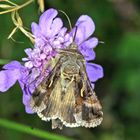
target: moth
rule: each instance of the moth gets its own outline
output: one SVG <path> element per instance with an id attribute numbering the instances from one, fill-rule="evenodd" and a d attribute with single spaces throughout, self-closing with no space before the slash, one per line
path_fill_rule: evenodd
<path id="1" fill-rule="evenodd" d="M 56 63 L 53 69 L 48 76 L 47 75 L 44 79 L 34 91 L 30 101 L 30 105 L 33 111 L 37 113 L 40 118 L 45 121 L 52 121 L 52 129 L 58 128 L 62 130 L 63 126 L 70 127 L 77 127 L 81 126 L 89 128 L 91 127 L 95 127 L 101 123 L 103 119 L 103 114 L 101 105 L 95 94 L 94 90 L 93 90 L 90 82 L 86 72 L 85 61 L 83 55 L 78 51 L 78 47 L 74 42 L 65 49 L 58 50 L 58 55 L 56 59 Z"/>

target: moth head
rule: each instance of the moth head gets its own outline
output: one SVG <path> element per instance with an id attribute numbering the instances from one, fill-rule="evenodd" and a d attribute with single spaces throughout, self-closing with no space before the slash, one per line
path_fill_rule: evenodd
<path id="1" fill-rule="evenodd" d="M 69 46 L 68 48 L 70 49 L 77 50 L 78 48 L 78 47 L 75 42 L 72 42 Z"/>

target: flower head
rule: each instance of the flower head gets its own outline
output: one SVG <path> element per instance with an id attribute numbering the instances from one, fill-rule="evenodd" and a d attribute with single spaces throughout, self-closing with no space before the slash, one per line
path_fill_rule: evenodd
<path id="1" fill-rule="evenodd" d="M 33 113 L 31 109 L 30 108 L 29 102 L 33 92 L 40 82 L 49 74 L 53 67 L 50 63 L 51 60 L 56 57 L 57 53 L 56 49 L 60 48 L 62 49 L 66 48 L 72 43 L 74 35 L 76 31 L 76 35 L 74 41 L 77 45 L 79 50 L 82 54 L 87 62 L 86 63 L 86 70 L 89 78 L 91 82 L 94 82 L 103 77 L 103 71 L 102 67 L 96 64 L 90 63 L 88 63 L 88 60 L 91 60 L 95 59 L 95 52 L 93 51 L 93 47 L 94 49 L 98 43 L 98 39 L 95 37 L 91 37 L 95 29 L 95 27 L 94 23 L 90 17 L 86 15 L 82 15 L 77 21 L 74 28 L 69 32 L 68 32 L 66 27 L 63 27 L 63 23 L 61 19 L 58 17 L 56 17 L 58 13 L 57 10 L 53 9 L 49 9 L 41 15 L 40 19 L 38 24 L 33 22 L 31 26 L 33 35 L 34 35 L 35 41 L 34 48 L 29 48 L 25 49 L 25 54 L 26 52 L 27 57 L 22 59 L 25 65 L 21 65 L 18 61 L 12 61 L 11 63 L 7 64 L 2 68 L 5 70 L 0 71 L 0 91 L 3 92 L 7 91 L 10 87 L 14 85 L 16 81 L 18 81 L 20 85 L 23 92 L 23 102 L 25 106 L 27 114 L 28 113 Z M 76 30 L 77 27 L 77 32 Z"/>

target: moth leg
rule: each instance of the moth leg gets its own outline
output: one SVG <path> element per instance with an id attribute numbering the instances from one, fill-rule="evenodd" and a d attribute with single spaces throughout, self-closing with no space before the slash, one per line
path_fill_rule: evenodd
<path id="1" fill-rule="evenodd" d="M 88 77 L 86 72 L 85 63 L 86 62 L 77 61 L 78 64 L 80 68 L 79 70 L 81 79 L 82 81 L 82 87 L 80 93 L 82 98 L 84 96 L 84 92 L 87 88 L 86 89 L 87 85 Z"/>
<path id="2" fill-rule="evenodd" d="M 85 91 L 86 85 L 86 81 L 87 79 L 84 74 L 84 79 L 82 79 L 83 86 L 82 87 L 80 93 L 81 93 L 81 97 L 83 97 L 83 92 Z"/>
<path id="3" fill-rule="evenodd" d="M 54 72 L 53 74 L 50 80 L 51 80 L 51 81 L 49 85 L 50 88 L 53 82 L 54 78 L 54 77 L 56 74 Z"/>
<path id="4" fill-rule="evenodd" d="M 87 76 L 85 72 L 85 70 L 84 72 L 81 68 L 80 71 L 80 72 L 82 79 L 81 77 L 82 83 L 83 84 L 80 92 L 82 98 L 84 95 L 83 94 L 86 88 L 87 81 L 88 79 L 87 80 Z"/>

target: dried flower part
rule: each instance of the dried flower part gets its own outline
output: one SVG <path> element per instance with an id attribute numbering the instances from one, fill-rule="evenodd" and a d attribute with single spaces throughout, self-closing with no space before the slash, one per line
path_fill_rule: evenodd
<path id="1" fill-rule="evenodd" d="M 34 42 L 34 36 L 23 27 L 23 23 L 21 17 L 19 15 L 18 10 L 28 5 L 34 1 L 35 0 L 30 0 L 21 5 L 16 5 L 18 4 L 11 2 L 13 1 L 7 0 L 1 0 L 6 3 L 4 4 L 0 4 L 0 8 L 5 9 L 7 9 L 0 12 L 0 14 L 2 14 L 11 13 L 11 17 L 13 22 L 16 27 L 12 30 L 8 37 L 8 39 L 12 38 L 12 37 L 17 30 L 18 29 L 30 39 L 33 44 Z"/>
<path id="2" fill-rule="evenodd" d="M 8 37 L 8 39 L 12 38 L 12 37 L 17 30 L 18 28 L 22 33 L 26 34 L 24 35 L 26 36 L 30 39 L 33 44 L 34 42 L 34 36 L 29 32 L 25 30 L 23 26 L 23 22 L 17 11 L 15 11 L 11 13 L 12 20 L 15 26 L 16 26 L 12 31 Z"/>
<path id="3" fill-rule="evenodd" d="M 44 0 L 38 0 L 39 8 L 41 12 L 43 12 L 45 8 Z"/>
<path id="4" fill-rule="evenodd" d="M 8 10 L 1 11 L 0 14 L 11 13 L 9 12 L 17 11 L 22 8 L 28 5 L 34 1 L 35 0 L 30 0 L 21 5 L 16 5 L 18 4 L 11 2 L 13 1 L 7 0 L 2 0 L 2 1 L 7 3 L 3 5 L 4 4 L 0 4 L 0 7 L 4 8 L 4 7 Z M 9 8 L 8 9 L 8 7 L 9 7 Z"/>
<path id="5" fill-rule="evenodd" d="M 61 50 L 66 48 L 72 43 L 76 28 L 77 30 L 74 41 L 78 47 L 79 52 L 83 55 L 86 62 L 86 71 L 88 75 L 89 79 L 92 83 L 103 77 L 103 70 L 101 66 L 94 64 L 88 63 L 88 60 L 95 60 L 95 52 L 92 50 L 98 45 L 98 39 L 95 37 L 91 37 L 95 29 L 95 25 L 93 21 L 89 16 L 85 15 L 80 16 L 76 23 L 74 28 L 69 32 L 68 32 L 66 27 L 64 27 L 61 18 L 57 17 L 58 11 L 51 8 L 43 13 L 40 17 L 38 24 L 33 22 L 31 25 L 32 34 L 25 31 L 22 25 L 22 21 L 17 12 L 13 13 L 13 20 L 16 27 L 12 32 L 10 38 L 18 27 L 23 33 L 25 33 L 27 37 L 34 37 L 34 48 L 28 48 L 24 50 L 28 57 L 22 59 L 24 63 L 23 67 L 18 61 L 13 61 L 2 68 L 5 70 L 0 71 L 0 79 L 2 79 L 0 82 L 0 91 L 4 92 L 8 90 L 18 80 L 19 83 L 23 92 L 23 102 L 25 106 L 27 113 L 33 113 L 30 107 L 29 102 L 33 92 L 42 80 L 50 73 L 53 68 L 55 64 L 54 60 L 56 59 L 58 54 L 58 50 L 61 49 Z M 94 84 L 91 85 L 94 87 Z"/>

